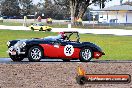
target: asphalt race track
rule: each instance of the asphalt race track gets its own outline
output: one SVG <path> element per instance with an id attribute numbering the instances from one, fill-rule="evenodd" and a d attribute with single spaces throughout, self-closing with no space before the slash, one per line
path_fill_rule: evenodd
<path id="1" fill-rule="evenodd" d="M 83 62 L 83 63 L 78 60 L 74 60 L 70 62 L 62 63 L 64 62 L 60 59 L 44 59 L 40 62 L 29 62 L 27 58 L 26 58 L 21 62 L 14 62 L 9 58 L 0 58 L 0 88 L 132 88 L 132 82 L 128 83 L 121 83 L 123 84 L 115 83 L 112 84 L 108 83 L 94 83 L 88 84 L 90 83 L 81 86 L 76 82 L 77 70 L 79 66 L 82 66 L 86 71 L 86 73 L 91 74 L 127 74 L 132 75 L 132 60 L 128 61 L 129 60 L 120 60 L 122 61 L 116 60 L 94 60 L 90 62 L 87 63 Z"/>
<path id="2" fill-rule="evenodd" d="M 89 62 L 96 63 L 132 63 L 132 60 L 92 60 Z M 39 62 L 64 62 L 60 59 L 43 59 Z M 12 58 L 0 58 L 0 63 L 15 63 L 10 59 Z M 81 63 L 79 60 L 72 60 L 69 62 L 74 62 Z M 29 62 L 27 58 L 26 58 L 22 61 L 20 62 Z M 30 61 L 30 63 L 31 63 L 31 62 Z M 34 63 L 35 63 L 35 62 L 34 61 Z"/>

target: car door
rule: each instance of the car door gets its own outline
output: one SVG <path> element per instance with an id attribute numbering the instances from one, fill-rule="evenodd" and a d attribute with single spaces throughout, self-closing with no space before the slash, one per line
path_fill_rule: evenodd
<path id="1" fill-rule="evenodd" d="M 55 41 L 51 43 L 46 45 L 44 49 L 45 55 L 46 56 L 54 58 L 71 58 L 69 59 L 75 58 L 79 58 L 80 49 L 77 47 L 75 47 L 79 45 L 75 43 L 66 42 L 62 41 Z"/>
<path id="2" fill-rule="evenodd" d="M 33 24 L 33 27 L 36 31 L 37 27 L 37 24 Z"/>
<path id="3" fill-rule="evenodd" d="M 44 44 L 40 45 L 44 48 L 44 56 L 54 58 L 59 58 L 57 59 L 62 58 L 79 58 L 79 55 L 80 49 L 76 47 L 74 49 L 74 45 L 77 46 L 73 43 L 67 42 L 55 41 L 53 41 L 48 44 Z"/>
<path id="4" fill-rule="evenodd" d="M 62 48 L 60 42 L 56 41 L 50 41 L 49 43 L 45 44 L 41 44 L 42 48 L 43 46 L 44 52 L 44 56 L 54 58 L 59 58 L 60 56 L 59 57 L 60 53 L 59 55 L 60 51 L 60 48 Z"/>
<path id="5" fill-rule="evenodd" d="M 71 58 L 69 59 L 79 58 L 80 48 L 79 47 L 80 43 L 67 41 L 65 41 L 61 43 L 60 49 L 61 53 L 60 51 L 59 54 L 62 58 Z"/>

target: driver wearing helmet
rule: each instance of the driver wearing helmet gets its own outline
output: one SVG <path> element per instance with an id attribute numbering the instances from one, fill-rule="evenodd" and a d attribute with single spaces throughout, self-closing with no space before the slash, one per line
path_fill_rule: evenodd
<path id="1" fill-rule="evenodd" d="M 59 35 L 57 36 L 49 36 L 44 38 L 46 39 L 53 40 L 53 41 L 58 39 L 62 39 L 65 40 L 67 36 L 66 36 L 65 32 L 59 32 Z"/>
<path id="2" fill-rule="evenodd" d="M 67 36 L 66 36 L 65 32 L 60 32 L 58 36 L 60 36 L 60 39 L 64 39 L 65 40 Z"/>

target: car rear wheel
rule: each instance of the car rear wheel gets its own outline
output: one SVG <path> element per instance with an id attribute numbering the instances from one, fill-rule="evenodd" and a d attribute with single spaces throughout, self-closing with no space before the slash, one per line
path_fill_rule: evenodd
<path id="1" fill-rule="evenodd" d="M 34 31 L 34 29 L 35 28 L 31 27 L 31 30 Z"/>
<path id="2" fill-rule="evenodd" d="M 43 30 L 42 26 L 39 31 L 43 31 Z"/>
<path id="3" fill-rule="evenodd" d="M 19 55 L 13 55 L 9 54 L 10 57 L 13 61 L 18 62 L 23 60 L 25 58 Z"/>
<path id="4" fill-rule="evenodd" d="M 28 53 L 28 57 L 29 61 L 33 62 L 37 62 L 41 60 L 43 56 L 43 51 L 41 47 L 37 46 L 34 46 L 30 48 Z"/>
<path id="5" fill-rule="evenodd" d="M 87 48 L 82 48 L 80 52 L 80 61 L 85 62 L 87 62 L 91 60 L 93 55 L 93 53 L 91 48 L 85 47 Z"/>

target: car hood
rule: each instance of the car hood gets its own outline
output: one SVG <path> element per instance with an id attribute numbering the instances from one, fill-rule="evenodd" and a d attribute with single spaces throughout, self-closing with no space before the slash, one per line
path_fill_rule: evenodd
<path id="1" fill-rule="evenodd" d="M 28 43 L 33 42 L 40 41 L 44 41 L 44 39 L 36 38 L 32 38 L 34 39 L 23 39 L 11 40 L 9 41 L 12 47 L 14 45 L 19 41 L 20 42 L 24 42 L 28 44 Z"/>

